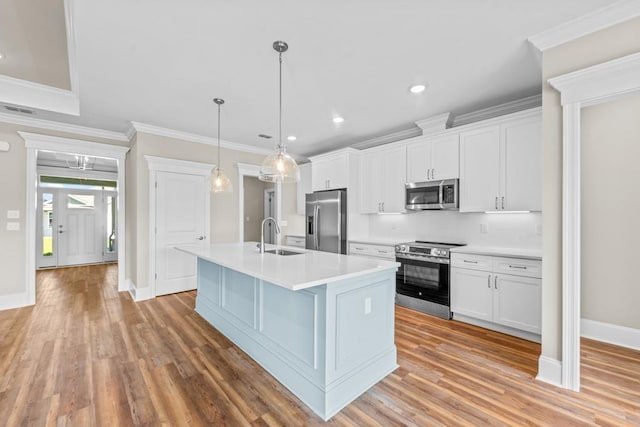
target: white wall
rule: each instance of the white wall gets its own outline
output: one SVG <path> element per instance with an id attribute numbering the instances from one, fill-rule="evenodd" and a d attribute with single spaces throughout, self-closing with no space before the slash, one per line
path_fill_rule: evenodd
<path id="1" fill-rule="evenodd" d="M 419 212 L 396 215 L 371 215 L 369 222 L 369 238 L 373 240 L 380 239 L 385 241 L 402 242 L 418 240 L 438 241 L 449 243 L 459 243 L 488 246 L 512 247 L 540 249 L 542 244 L 541 235 L 536 233 L 536 227 L 541 224 L 541 213 L 499 214 L 473 213 L 462 213 L 454 211 L 421 211 Z M 483 224 L 487 226 L 488 233 L 480 232 Z"/>
<path id="2" fill-rule="evenodd" d="M 640 283 L 638 279 L 638 243 L 640 239 L 640 178 L 640 94 L 611 102 L 582 109 L 581 180 L 582 189 L 581 200 L 582 205 L 581 240 L 582 318 L 633 328 L 640 329 Z"/>

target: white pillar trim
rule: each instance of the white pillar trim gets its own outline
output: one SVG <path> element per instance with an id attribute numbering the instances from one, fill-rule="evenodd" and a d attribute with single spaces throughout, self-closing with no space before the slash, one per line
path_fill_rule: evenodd
<path id="1" fill-rule="evenodd" d="M 580 200 L 580 166 L 581 124 L 580 115 L 582 107 L 604 103 L 634 93 L 640 92 L 640 52 L 550 79 L 548 83 L 560 92 L 563 109 L 563 173 L 562 216 L 563 222 L 562 239 L 562 354 L 561 369 L 562 387 L 577 391 L 580 387 L 580 323 L 581 259 Z"/>

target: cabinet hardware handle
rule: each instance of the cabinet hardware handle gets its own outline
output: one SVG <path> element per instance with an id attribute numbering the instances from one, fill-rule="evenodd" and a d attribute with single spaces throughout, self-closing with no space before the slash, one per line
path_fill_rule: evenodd
<path id="1" fill-rule="evenodd" d="M 497 211 L 498 207 L 498 197 L 496 197 L 495 200 L 495 208 Z"/>
<path id="2" fill-rule="evenodd" d="M 505 209 L 504 202 L 505 198 L 506 197 L 502 196 L 501 205 L 503 210 Z"/>
<path id="3" fill-rule="evenodd" d="M 430 180 L 430 169 L 427 169 L 427 180 Z"/>
<path id="4" fill-rule="evenodd" d="M 431 178 L 434 179 L 435 179 L 435 168 L 432 168 L 431 171 Z"/>
<path id="5" fill-rule="evenodd" d="M 513 268 L 526 270 L 527 268 L 527 266 L 510 265 L 508 265 L 509 268 Z"/>
<path id="6" fill-rule="evenodd" d="M 463 262 L 467 263 L 478 264 L 478 261 L 463 260 Z"/>
<path id="7" fill-rule="evenodd" d="M 383 250 L 378 250 L 378 252 L 382 254 L 386 254 L 387 252 Z"/>
<path id="8" fill-rule="evenodd" d="M 382 202 L 382 209 L 383 213 L 385 209 L 384 206 L 384 202 Z"/>
<path id="9" fill-rule="evenodd" d="M 491 279 L 491 275 L 488 275 L 488 279 L 487 283 L 489 290 L 491 287 L 490 283 Z"/>
<path id="10" fill-rule="evenodd" d="M 354 249 L 359 250 L 364 250 L 364 248 L 360 247 L 354 247 Z"/>
<path id="11" fill-rule="evenodd" d="M 495 289 L 498 289 L 497 282 L 498 278 L 497 274 L 495 277 L 494 284 Z"/>

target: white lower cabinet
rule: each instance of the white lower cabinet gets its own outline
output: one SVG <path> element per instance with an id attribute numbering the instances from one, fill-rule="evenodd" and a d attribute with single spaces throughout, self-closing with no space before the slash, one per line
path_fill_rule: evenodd
<path id="1" fill-rule="evenodd" d="M 392 245 L 383 245 L 363 243 L 353 242 L 349 242 L 349 255 L 360 256 L 375 259 L 384 259 L 394 261 L 395 259 L 395 247 Z"/>
<path id="2" fill-rule="evenodd" d="M 493 324 L 508 328 L 493 328 L 508 333 L 513 329 L 539 335 L 541 331 L 541 262 L 537 260 L 455 253 L 451 258 L 451 309 L 454 314 L 454 319 L 458 315 L 485 321 L 482 325 L 490 328 Z"/>

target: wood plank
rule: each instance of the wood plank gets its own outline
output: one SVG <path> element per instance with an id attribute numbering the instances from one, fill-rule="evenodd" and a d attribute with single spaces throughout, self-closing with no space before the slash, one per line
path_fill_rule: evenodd
<path id="1" fill-rule="evenodd" d="M 195 291 L 166 296 L 139 303 L 133 302 L 128 293 L 117 293 L 117 264 L 44 270 L 37 273 L 37 306 L 0 312 L 0 415 L 4 425 L 229 425 L 277 426 L 286 425 L 328 426 L 575 425 L 640 425 L 640 352 L 586 339 L 582 340 L 582 392 L 574 393 L 534 380 L 540 348 L 538 344 L 455 321 L 438 319 L 400 307 L 396 307 L 396 340 L 399 368 L 325 423 L 268 373 L 194 312 Z"/>

